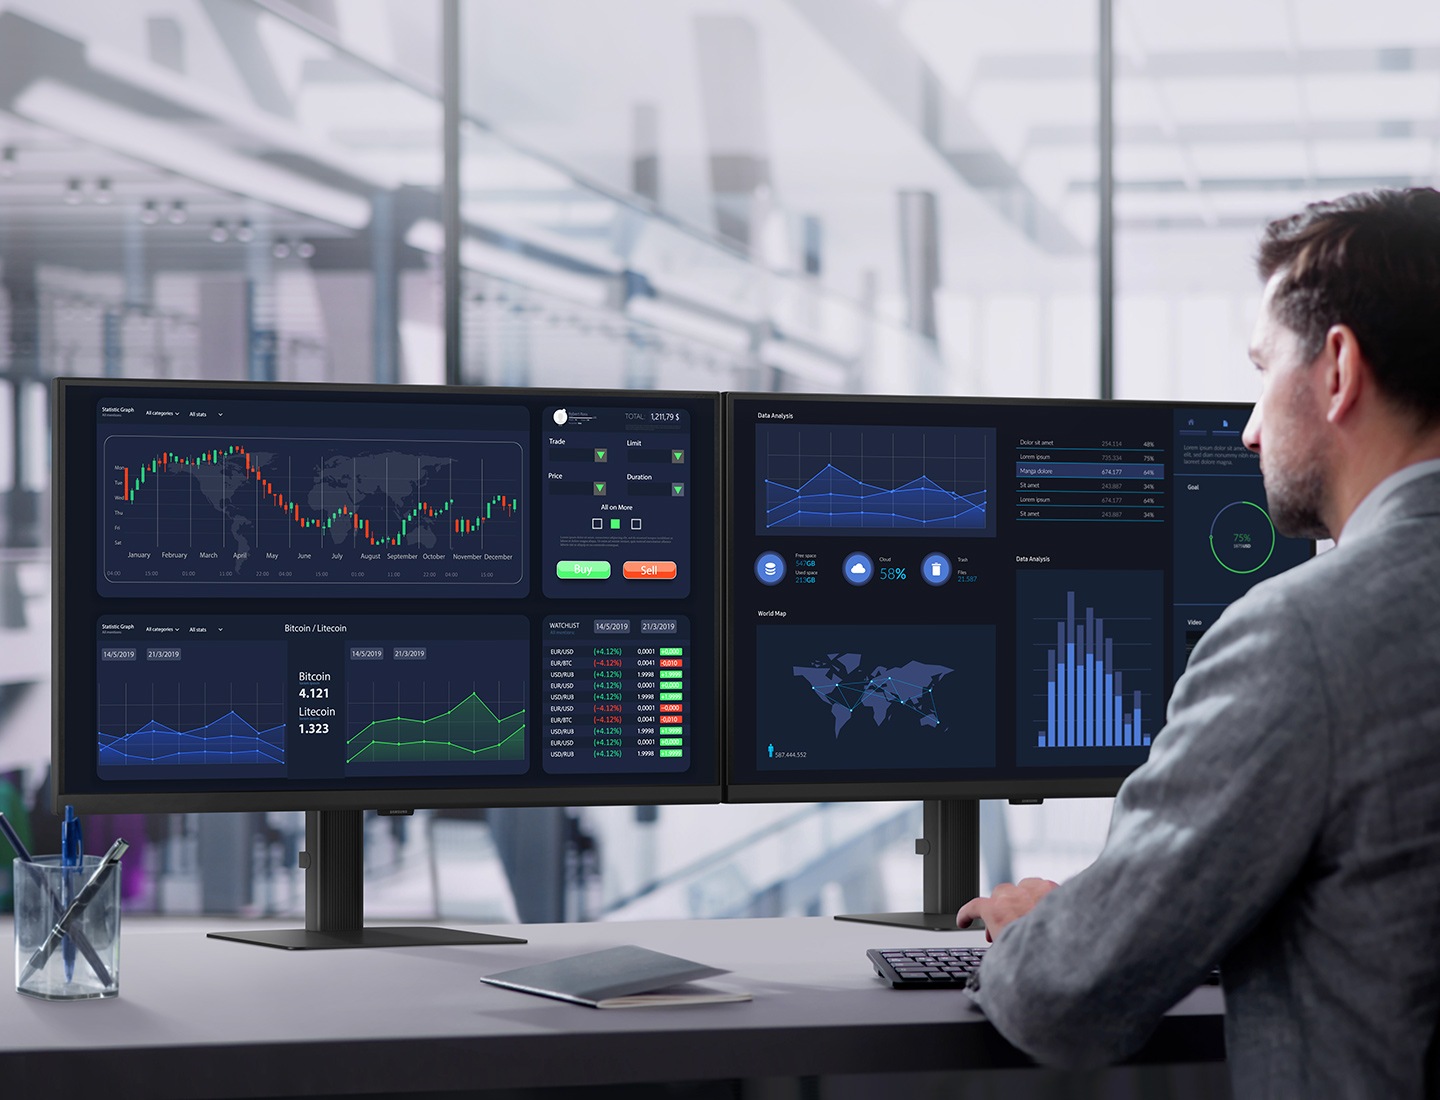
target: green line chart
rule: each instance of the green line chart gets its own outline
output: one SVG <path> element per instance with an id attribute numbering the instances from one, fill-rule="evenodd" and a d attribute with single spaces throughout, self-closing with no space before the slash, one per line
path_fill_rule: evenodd
<path id="1" fill-rule="evenodd" d="M 523 650 L 494 641 L 443 641 L 353 649 L 348 672 L 346 766 L 347 774 L 433 775 L 519 773 L 528 767 L 528 712 Z"/>
<path id="2" fill-rule="evenodd" d="M 434 717 L 417 719 L 398 716 L 369 722 L 347 742 L 347 763 L 362 761 L 373 763 L 385 760 L 413 762 L 439 760 L 448 762 L 489 756 L 493 760 L 515 760 L 524 758 L 525 709 L 503 717 L 497 715 L 473 692 L 459 703 Z"/>

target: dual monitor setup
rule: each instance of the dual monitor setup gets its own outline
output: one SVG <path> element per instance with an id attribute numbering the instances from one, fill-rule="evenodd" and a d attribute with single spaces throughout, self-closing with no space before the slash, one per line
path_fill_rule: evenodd
<path id="1" fill-rule="evenodd" d="M 286 948 L 484 939 L 440 929 L 365 928 L 361 916 L 361 811 L 417 808 L 925 799 L 926 905 L 908 922 L 941 927 L 978 887 L 974 800 L 1110 795 L 1147 756 L 1172 688 L 1199 637 L 1245 590 L 1312 555 L 1313 543 L 1279 537 L 1267 513 L 1257 458 L 1240 441 L 1248 407 L 1217 404 L 83 380 L 56 383 L 54 797 L 83 810 L 158 812 L 307 810 L 307 930 L 237 934 Z"/>

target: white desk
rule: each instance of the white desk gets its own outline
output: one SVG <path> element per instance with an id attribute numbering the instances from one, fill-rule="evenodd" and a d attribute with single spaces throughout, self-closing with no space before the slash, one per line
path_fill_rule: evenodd
<path id="1" fill-rule="evenodd" d="M 817 919 L 786 919 L 545 925 L 493 929 L 527 937 L 527 945 L 292 952 L 207 939 L 203 931 L 237 928 L 244 922 L 176 923 L 127 917 L 123 935 L 119 997 L 110 1001 L 54 1004 L 0 992 L 0 1078 L 5 1096 L 246 1097 L 411 1092 L 985 1068 L 1028 1064 L 957 991 L 894 991 L 874 977 L 865 948 L 983 944 L 983 933 L 930 933 Z M 655 1010 L 596 1010 L 487 986 L 478 976 L 623 943 L 632 943 L 732 970 L 726 981 L 753 992 L 754 1002 Z M 1223 1059 L 1222 993 L 1202 987 L 1174 1008 L 1137 1061 L 1199 1062 Z M 0 938 L 14 942 L 9 922 L 0 923 Z"/>

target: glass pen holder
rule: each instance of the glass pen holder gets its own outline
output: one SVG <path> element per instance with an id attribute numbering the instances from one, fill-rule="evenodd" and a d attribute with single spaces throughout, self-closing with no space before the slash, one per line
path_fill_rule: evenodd
<path id="1" fill-rule="evenodd" d="M 40 856 L 31 861 L 14 860 L 15 955 L 17 992 L 46 1000 L 73 1000 L 115 997 L 118 993 L 121 902 L 121 868 L 118 862 L 111 866 L 67 926 L 67 934 L 54 936 L 55 926 L 99 868 L 102 857 L 87 854 L 78 867 L 64 868 L 60 856 Z"/>

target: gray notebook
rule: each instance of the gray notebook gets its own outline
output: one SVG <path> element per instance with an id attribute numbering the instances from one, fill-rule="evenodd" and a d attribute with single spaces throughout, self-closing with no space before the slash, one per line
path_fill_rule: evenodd
<path id="1" fill-rule="evenodd" d="M 488 984 L 599 1008 L 613 1008 L 718 1003 L 751 1000 L 751 994 L 687 985 L 695 980 L 724 974 L 728 971 L 631 945 L 625 945 L 490 975 L 480 979 Z"/>

